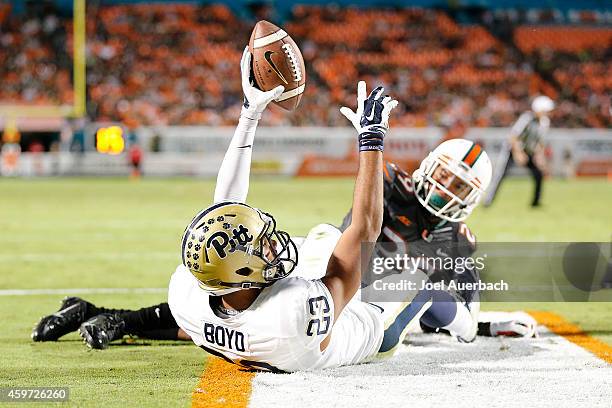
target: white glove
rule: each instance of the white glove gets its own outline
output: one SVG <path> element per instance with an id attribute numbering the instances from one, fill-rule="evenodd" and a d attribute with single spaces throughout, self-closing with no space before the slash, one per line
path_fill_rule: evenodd
<path id="1" fill-rule="evenodd" d="M 397 106 L 398 102 L 387 95 L 383 96 L 384 88 L 380 86 L 374 89 L 366 99 L 366 83 L 359 80 L 357 90 L 357 109 L 355 112 L 347 107 L 341 107 L 340 111 L 353 125 L 358 132 L 359 136 L 360 151 L 375 150 L 382 150 L 382 141 L 389 127 L 389 118 L 391 110 Z"/>
<path id="2" fill-rule="evenodd" d="M 507 321 L 493 322 L 490 323 L 490 331 L 492 336 L 521 337 L 537 337 L 536 326 L 537 328 L 537 322 L 532 318 L 525 317 Z"/>
<path id="3" fill-rule="evenodd" d="M 244 95 L 244 101 L 241 116 L 243 116 L 253 120 L 259 120 L 263 111 L 269 103 L 280 96 L 284 91 L 284 86 L 279 86 L 269 91 L 262 91 L 253 86 L 254 82 L 251 78 L 251 59 L 252 57 L 247 45 L 244 51 L 241 60 L 241 67 L 242 87 Z"/>

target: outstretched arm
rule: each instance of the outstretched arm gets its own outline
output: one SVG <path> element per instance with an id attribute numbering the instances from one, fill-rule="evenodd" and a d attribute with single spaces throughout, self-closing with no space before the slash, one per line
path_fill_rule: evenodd
<path id="1" fill-rule="evenodd" d="M 331 256 L 323 282 L 329 290 L 333 298 L 335 319 L 339 316 L 341 312 L 357 291 L 361 282 L 361 256 L 371 256 L 361 252 L 361 242 L 375 242 L 381 230 L 383 214 L 383 139 L 387 131 L 390 112 L 398 103 L 382 93 L 384 89 L 378 86 L 366 99 L 366 84 L 361 80 L 358 84 L 358 105 L 356 113 L 345 107 L 340 110 L 352 123 L 359 133 L 359 168 L 355 184 L 351 222 L 340 238 Z"/>
<path id="2" fill-rule="evenodd" d="M 219 170 L 214 197 L 214 203 L 225 201 L 245 202 L 248 194 L 252 149 L 256 128 L 261 115 L 268 103 L 277 98 L 284 91 L 284 87 L 280 86 L 266 92 L 259 90 L 253 85 L 250 77 L 251 69 L 251 55 L 246 46 L 241 61 L 242 86 L 244 94 L 244 103 L 236 129 Z"/>

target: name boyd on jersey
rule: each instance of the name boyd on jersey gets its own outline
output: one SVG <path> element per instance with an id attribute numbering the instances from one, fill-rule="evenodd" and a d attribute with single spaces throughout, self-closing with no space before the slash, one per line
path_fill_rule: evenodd
<path id="1" fill-rule="evenodd" d="M 247 337 L 243 332 L 227 327 L 220 325 L 216 325 L 209 322 L 204 322 L 203 330 L 204 338 L 207 342 L 214 346 L 234 351 L 245 352 L 247 351 Z"/>

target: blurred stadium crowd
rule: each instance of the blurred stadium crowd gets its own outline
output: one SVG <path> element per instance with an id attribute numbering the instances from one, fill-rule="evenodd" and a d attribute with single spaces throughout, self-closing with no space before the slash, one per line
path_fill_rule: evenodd
<path id="1" fill-rule="evenodd" d="M 456 16 L 435 9 L 363 9 L 328 6 L 296 6 L 283 26 L 299 44 L 307 65 L 307 85 L 301 108 L 289 116 L 277 108 L 263 118 L 267 125 L 346 125 L 337 107 L 352 104 L 356 79 L 384 84 L 401 103 L 395 120 L 398 126 L 510 126 L 529 105 L 532 96 L 543 93 L 555 98 L 558 108 L 552 113 L 552 127 L 610 127 L 610 92 L 612 88 L 612 28 L 597 15 L 577 13 L 569 25 L 554 12 L 532 14 L 483 12 L 466 23 Z M 142 125 L 234 125 L 242 100 L 237 63 L 255 22 L 236 17 L 225 5 L 141 4 L 100 7 L 88 2 L 87 17 L 88 114 L 91 120 L 120 121 L 131 127 Z M 63 17 L 50 5 L 19 15 L 11 14 L 9 5 L 0 3 L 0 103 L 58 104 L 71 102 L 72 18 Z"/>

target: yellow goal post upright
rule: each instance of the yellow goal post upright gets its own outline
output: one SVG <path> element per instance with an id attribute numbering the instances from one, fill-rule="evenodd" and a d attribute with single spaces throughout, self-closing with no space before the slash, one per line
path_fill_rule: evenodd
<path id="1" fill-rule="evenodd" d="M 22 118 L 68 118 L 66 117 L 78 118 L 84 116 L 86 112 L 86 15 L 86 0 L 73 0 L 73 81 L 74 97 L 72 105 L 35 105 L 3 104 L 0 100 L 0 118 L 2 118 L 5 125 L 12 123 L 17 119 Z"/>

